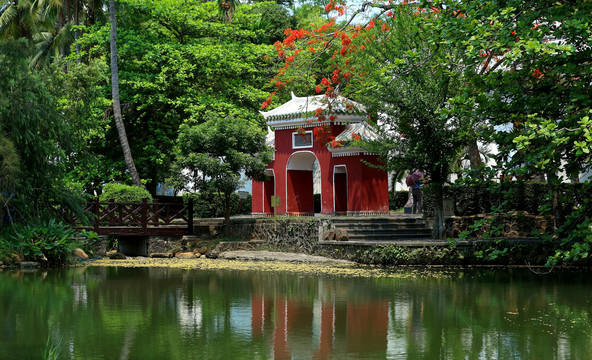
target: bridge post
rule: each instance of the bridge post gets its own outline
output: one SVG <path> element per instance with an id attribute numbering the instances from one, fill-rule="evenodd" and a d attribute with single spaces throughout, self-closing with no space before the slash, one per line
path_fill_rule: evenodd
<path id="1" fill-rule="evenodd" d="M 95 197 L 93 201 L 94 224 L 94 232 L 99 233 L 100 221 L 99 209 L 100 211 L 99 197 Z"/>
<path id="2" fill-rule="evenodd" d="M 146 229 L 147 228 L 148 216 L 148 209 L 147 198 L 142 198 L 142 223 L 141 225 L 143 229 Z"/>

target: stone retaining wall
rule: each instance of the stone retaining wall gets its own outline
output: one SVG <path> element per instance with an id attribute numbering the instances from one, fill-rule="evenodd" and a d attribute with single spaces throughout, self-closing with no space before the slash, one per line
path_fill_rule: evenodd
<path id="1" fill-rule="evenodd" d="M 472 231 L 470 227 L 479 222 L 483 222 L 482 226 L 470 233 L 469 237 L 481 237 L 484 233 L 494 231 L 493 237 L 512 238 L 534 237 L 534 230 L 539 231 L 543 234 L 552 234 L 554 231 L 554 222 L 552 216 L 540 216 L 521 212 L 518 212 L 511 215 L 504 214 L 494 217 L 489 214 L 481 214 L 473 216 L 453 216 L 445 218 L 445 238 L 457 238 L 462 231 Z"/>
<path id="2" fill-rule="evenodd" d="M 312 218 L 286 219 L 280 219 L 276 222 L 272 219 L 234 219 L 231 223 L 231 228 L 229 236 L 250 240 L 262 240 L 266 242 L 268 246 L 278 249 L 287 249 L 296 250 L 307 253 L 312 252 L 327 229 L 332 227 L 330 219 Z"/>

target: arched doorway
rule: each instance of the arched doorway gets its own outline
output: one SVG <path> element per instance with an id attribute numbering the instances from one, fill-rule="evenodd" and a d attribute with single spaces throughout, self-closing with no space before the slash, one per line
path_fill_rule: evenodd
<path id="1" fill-rule="evenodd" d="M 343 215 L 347 214 L 348 203 L 347 202 L 348 198 L 347 177 L 347 170 L 345 165 L 339 165 L 334 167 L 333 181 L 334 197 L 334 208 L 335 214 L 339 214 Z"/>
<path id="2" fill-rule="evenodd" d="M 289 214 L 300 215 L 310 215 L 314 214 L 314 194 L 313 177 L 314 165 L 317 160 L 316 156 L 311 151 L 303 151 L 293 153 L 287 163 L 286 170 L 286 210 Z"/>

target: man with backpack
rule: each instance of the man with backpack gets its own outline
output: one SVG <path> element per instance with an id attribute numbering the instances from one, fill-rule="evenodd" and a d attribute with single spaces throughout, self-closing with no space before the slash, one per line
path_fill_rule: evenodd
<path id="1" fill-rule="evenodd" d="M 417 213 L 422 214 L 422 195 L 421 188 L 423 185 L 423 172 L 419 171 L 420 170 L 415 170 L 414 172 L 408 175 L 406 181 L 406 185 L 410 187 L 412 192 L 413 202 L 412 213 Z"/>

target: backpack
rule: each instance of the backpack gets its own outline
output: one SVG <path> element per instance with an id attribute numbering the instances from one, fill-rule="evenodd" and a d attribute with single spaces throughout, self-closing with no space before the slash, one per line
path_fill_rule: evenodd
<path id="1" fill-rule="evenodd" d="M 415 182 L 412 176 L 412 174 L 411 174 L 407 176 L 406 181 L 406 185 L 410 187 L 413 185 L 414 185 Z"/>

